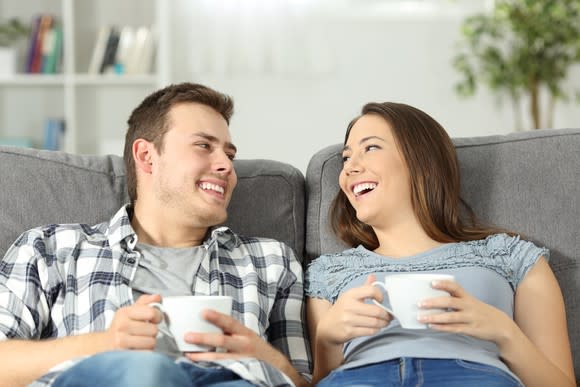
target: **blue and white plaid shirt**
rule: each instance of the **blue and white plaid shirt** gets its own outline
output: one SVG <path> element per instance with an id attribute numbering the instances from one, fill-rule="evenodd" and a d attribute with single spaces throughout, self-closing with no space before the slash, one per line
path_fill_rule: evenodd
<path id="1" fill-rule="evenodd" d="M 0 262 L 0 340 L 57 338 L 107 330 L 117 309 L 133 303 L 131 283 L 139 263 L 140 255 L 134 248 L 138 239 L 131 225 L 128 213 L 129 207 L 125 205 L 109 221 L 95 226 L 74 224 L 66 225 L 50 225 L 29 230 L 19 237 Z M 203 245 L 207 251 L 207 258 L 203 259 L 194 282 L 193 295 L 228 295 L 234 298 L 232 315 L 287 356 L 297 371 L 309 381 L 311 365 L 307 341 L 304 314 L 303 275 L 302 268 L 289 246 L 274 240 L 238 236 L 226 227 L 212 229 Z M 293 385 L 288 377 L 266 362 L 249 359 L 216 361 L 220 365 L 231 370 L 247 380 L 261 386 L 282 386 Z M 32 385 L 49 386 L 61 371 L 81 360 L 77 359 L 60 365 L 38 380 Z M 177 361 L 189 361 L 184 357 Z"/>

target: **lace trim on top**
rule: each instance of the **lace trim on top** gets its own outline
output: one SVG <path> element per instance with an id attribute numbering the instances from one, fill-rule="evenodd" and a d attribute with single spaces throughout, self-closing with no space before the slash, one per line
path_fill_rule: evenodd
<path id="1" fill-rule="evenodd" d="M 356 278 L 379 272 L 412 272 L 431 271 L 469 267 L 483 267 L 494 271 L 508 281 L 511 287 L 515 290 L 528 271 L 537 261 L 542 256 L 549 260 L 549 251 L 545 248 L 540 248 L 527 241 L 520 240 L 519 236 L 512 237 L 506 234 L 496 234 L 480 240 L 447 244 L 414 256 L 403 258 L 392 258 L 379 255 L 360 246 L 339 253 L 323 255 L 316 259 L 310 264 L 306 273 L 305 283 L 306 293 L 309 297 L 322 298 L 334 303 L 346 285 Z"/>

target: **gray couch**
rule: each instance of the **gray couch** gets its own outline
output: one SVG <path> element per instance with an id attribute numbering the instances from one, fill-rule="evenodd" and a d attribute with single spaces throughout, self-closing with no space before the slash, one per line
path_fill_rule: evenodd
<path id="1" fill-rule="evenodd" d="M 564 294 L 576 375 L 580 376 L 580 130 L 549 130 L 455 140 L 461 164 L 463 183 L 463 196 L 484 219 L 521 233 L 538 244 L 546 246 L 552 250 L 551 264 Z M 91 224 L 107 220 L 126 200 L 123 164 L 118 156 L 84 156 L 35 150 L 0 147 L 0 258 L 20 233 L 26 229 L 48 223 L 83 222 Z M 242 234 L 276 238 L 287 243 L 301 256 L 310 259 L 324 253 L 342 250 L 345 246 L 336 240 L 328 228 L 328 207 L 337 189 L 337 176 L 341 163 L 339 153 L 342 145 L 336 144 L 320 151 L 312 157 L 305 178 L 297 169 L 289 165 L 269 160 L 236 160 L 239 183 L 231 203 L 229 225 Z"/>

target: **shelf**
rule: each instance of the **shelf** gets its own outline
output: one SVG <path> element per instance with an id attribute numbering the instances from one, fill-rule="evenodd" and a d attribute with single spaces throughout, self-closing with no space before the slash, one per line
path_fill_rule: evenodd
<path id="1" fill-rule="evenodd" d="M 4 18 L 16 17 L 22 20 L 36 21 L 40 15 L 50 15 L 61 23 L 63 34 L 61 63 L 57 74 L 33 74 L 23 73 L 0 75 L 0 137 L 25 137 L 35 144 L 42 144 L 47 119 L 52 118 L 64 119 L 66 126 L 64 137 L 64 150 L 73 153 L 95 154 L 99 151 L 101 144 L 119 136 L 120 128 L 125 128 L 127 117 L 142 99 L 154 89 L 169 83 L 169 49 L 170 41 L 169 2 L 165 0 L 67 0 L 0 0 L 0 12 Z M 98 35 L 103 26 L 128 26 L 135 29 L 145 27 L 152 33 L 154 43 L 152 49 L 154 59 L 150 67 L 133 69 L 134 74 L 98 74 L 88 73 Z M 26 62 L 30 49 L 30 42 L 23 42 L 18 48 L 18 62 Z"/>
<path id="2" fill-rule="evenodd" d="M 65 77 L 61 74 L 54 75 L 52 74 L 17 74 L 15 75 L 4 75 L 0 76 L 0 85 L 9 86 L 63 86 Z"/>
<path id="3" fill-rule="evenodd" d="M 121 75 L 111 74 L 103 75 L 81 74 L 77 74 L 72 77 L 72 83 L 81 86 L 97 86 L 134 85 L 139 86 L 137 85 L 150 86 L 155 85 L 157 81 L 156 75 L 151 74 L 139 75 Z"/>
<path id="4" fill-rule="evenodd" d="M 31 74 L 18 74 L 9 76 L 0 76 L 0 86 L 62 86 L 66 83 L 78 86 L 107 86 L 124 85 L 128 86 L 135 85 L 151 86 L 156 84 L 157 80 L 156 76 L 152 74 L 140 75 L 101 75 L 77 74 L 69 76 L 65 76 L 61 74 L 55 75 Z"/>

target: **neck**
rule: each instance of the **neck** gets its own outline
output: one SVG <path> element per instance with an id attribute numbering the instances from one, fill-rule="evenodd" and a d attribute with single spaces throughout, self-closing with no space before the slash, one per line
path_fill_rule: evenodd
<path id="1" fill-rule="evenodd" d="M 131 224 L 140 242 L 155 246 L 176 248 L 198 246 L 202 244 L 208 231 L 208 227 L 194 227 L 178 221 L 182 218 L 178 216 L 171 216 L 169 211 L 160 214 L 143 211 L 137 203 L 135 204 L 133 216 L 131 220 Z"/>
<path id="2" fill-rule="evenodd" d="M 385 229 L 373 228 L 377 237 L 379 242 L 379 246 L 375 251 L 375 253 L 386 256 L 397 258 L 412 256 L 429 250 L 442 245 L 443 243 L 434 240 L 427 235 L 425 231 L 418 222 L 409 222 L 407 223 L 398 225 L 397 227 L 392 227 Z"/>

